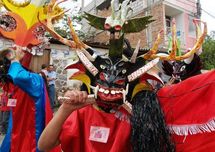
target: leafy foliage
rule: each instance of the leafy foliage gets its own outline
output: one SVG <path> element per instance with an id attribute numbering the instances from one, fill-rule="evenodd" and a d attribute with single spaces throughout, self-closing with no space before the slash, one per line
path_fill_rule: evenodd
<path id="1" fill-rule="evenodd" d="M 203 51 L 200 57 L 201 57 L 201 58 L 203 62 L 203 69 L 208 69 L 206 70 L 215 69 L 215 39 L 214 35 L 215 31 L 213 32 L 209 35 L 206 38 L 204 43 L 203 44 Z"/>
<path id="2" fill-rule="evenodd" d="M 76 15 L 71 15 L 71 16 L 67 14 L 66 14 L 62 17 L 64 18 L 60 20 L 59 23 L 56 24 L 54 28 L 57 33 L 63 37 L 68 39 L 72 39 L 70 34 L 70 30 L 67 22 L 68 18 L 68 17 L 72 20 L 74 28 L 75 28 L 76 32 L 82 40 L 82 37 L 85 37 L 85 35 L 82 31 L 77 28 L 79 26 L 81 26 L 82 15 L 74 14 Z M 50 37 L 52 36 L 48 33 L 46 33 L 47 38 L 48 37 Z"/>

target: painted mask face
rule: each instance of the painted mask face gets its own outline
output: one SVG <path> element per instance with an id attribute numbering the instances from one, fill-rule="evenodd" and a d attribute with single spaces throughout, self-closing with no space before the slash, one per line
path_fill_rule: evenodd
<path id="1" fill-rule="evenodd" d="M 202 63 L 200 57 L 198 55 L 194 54 L 194 56 L 189 60 L 179 61 L 175 61 L 171 63 L 166 61 L 164 62 L 163 63 L 163 69 L 167 75 L 171 76 L 175 78 L 175 83 L 186 79 L 190 77 L 201 73 Z"/>
<path id="2" fill-rule="evenodd" d="M 110 102 L 118 100 L 122 100 L 123 96 L 123 93 L 126 89 L 126 66 L 126 62 L 122 61 L 119 61 L 115 63 L 111 61 L 111 59 L 107 58 L 102 60 L 101 61 L 99 66 L 100 72 L 96 81 L 95 82 L 96 84 L 94 85 L 99 86 L 98 95 L 98 97 L 102 100 L 106 101 L 110 101 Z"/>
<path id="3" fill-rule="evenodd" d="M 122 104 L 127 101 L 131 101 L 131 98 L 137 93 L 142 90 L 147 90 L 152 89 L 151 85 L 147 81 L 147 79 L 151 79 L 159 81 L 152 73 L 148 73 L 154 65 L 156 65 L 159 60 L 153 60 L 147 64 L 145 64 L 145 60 L 142 58 L 138 58 L 135 63 L 130 62 L 130 61 L 123 58 L 111 58 L 108 56 L 98 56 L 94 61 L 90 61 L 82 56 L 79 51 L 78 55 L 80 60 L 74 64 L 67 67 L 67 69 L 77 69 L 79 70 L 70 77 L 70 79 L 74 79 L 82 81 L 86 86 L 92 86 L 87 89 L 89 94 L 92 94 L 94 91 L 98 105 L 108 105 L 108 107 L 117 106 Z"/>

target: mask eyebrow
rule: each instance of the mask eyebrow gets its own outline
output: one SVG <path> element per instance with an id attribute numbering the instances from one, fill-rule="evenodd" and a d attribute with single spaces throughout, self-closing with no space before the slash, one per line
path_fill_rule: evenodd
<path id="1" fill-rule="evenodd" d="M 125 65 L 126 62 L 122 60 L 121 60 L 114 65 L 116 66 L 123 67 L 121 66 Z"/>

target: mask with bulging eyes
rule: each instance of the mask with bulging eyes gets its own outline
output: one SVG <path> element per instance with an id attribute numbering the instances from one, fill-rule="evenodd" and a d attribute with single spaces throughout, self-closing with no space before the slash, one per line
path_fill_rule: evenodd
<path id="1" fill-rule="evenodd" d="M 190 77 L 201 73 L 202 65 L 202 63 L 200 57 L 196 54 L 194 54 L 193 58 L 189 61 L 191 62 L 179 61 L 169 62 L 165 61 L 161 64 L 163 64 L 163 69 L 166 74 L 175 78 L 175 83 L 180 82 L 178 81 L 184 80 Z"/>

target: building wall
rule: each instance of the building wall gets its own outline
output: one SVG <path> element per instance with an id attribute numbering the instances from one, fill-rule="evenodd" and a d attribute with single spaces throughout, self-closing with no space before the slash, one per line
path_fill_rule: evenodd
<path id="1" fill-rule="evenodd" d="M 182 50 L 185 50 L 193 47 L 196 41 L 196 38 L 195 27 L 190 18 L 194 18 L 194 15 L 195 17 L 197 11 L 196 6 L 196 0 L 164 0 L 164 5 L 167 6 L 174 8 L 176 8 L 174 9 L 182 12 L 173 16 L 172 17 L 176 19 L 176 24 L 178 33 L 180 30 L 180 36 L 178 36 L 181 42 L 181 46 Z"/>
<path id="2" fill-rule="evenodd" d="M 185 36 L 186 40 L 185 48 L 189 49 L 187 48 L 192 48 L 194 45 L 196 41 L 196 35 L 194 34 L 196 34 L 194 30 L 194 33 L 191 34 L 189 31 L 189 26 L 191 26 L 188 24 L 191 24 L 192 27 L 193 25 L 193 29 L 195 29 L 194 25 L 190 19 L 189 21 L 189 16 L 186 12 L 186 14 L 184 14 L 184 18 L 185 28 L 186 38 Z"/>
<path id="3" fill-rule="evenodd" d="M 147 15 L 152 15 L 155 20 L 154 22 L 149 25 L 147 29 L 142 31 L 138 33 L 127 34 L 125 38 L 128 38 L 131 43 L 132 46 L 135 47 L 139 39 L 141 40 L 141 47 L 151 47 L 157 36 L 160 30 L 164 30 L 164 31 L 161 36 L 162 40 L 160 47 L 166 49 L 168 44 L 168 37 L 166 29 L 165 17 L 167 11 L 170 11 L 171 15 L 171 17 L 176 19 L 176 22 L 178 38 L 181 42 L 181 48 L 183 49 L 188 48 L 194 45 L 195 39 L 196 39 L 195 34 L 193 35 L 189 34 L 189 16 L 194 16 L 196 12 L 196 0 L 141 0 L 137 0 L 132 3 L 131 2 L 131 6 L 134 11 L 133 13 L 134 17 L 142 16 Z M 93 41 L 96 42 L 108 43 L 109 37 L 108 33 L 107 32 L 97 31 L 98 34 L 94 37 Z M 97 12 L 97 15 L 104 16 L 104 17 L 109 16 L 111 12 L 110 8 L 100 11 Z M 166 9 L 170 9 L 171 10 L 166 10 Z"/>
<path id="4" fill-rule="evenodd" d="M 152 12 L 151 14 L 154 18 L 156 21 L 151 24 L 152 38 L 152 43 L 154 42 L 156 38 L 158 33 L 160 32 L 158 31 L 164 30 L 164 31 L 161 35 L 161 46 L 162 48 L 165 44 L 165 36 L 163 35 L 167 34 L 165 32 L 165 13 L 164 8 L 165 10 L 163 3 L 159 2 L 158 2 L 151 7 Z"/>
<path id="5" fill-rule="evenodd" d="M 196 0 L 164 0 L 164 4 L 174 7 L 178 9 L 180 9 L 189 14 L 190 13 L 195 13 L 197 12 L 196 7 Z"/>

